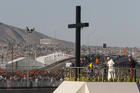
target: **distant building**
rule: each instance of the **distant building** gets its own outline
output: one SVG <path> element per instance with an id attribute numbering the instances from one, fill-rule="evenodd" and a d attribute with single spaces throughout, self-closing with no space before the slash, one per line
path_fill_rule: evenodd
<path id="1" fill-rule="evenodd" d="M 40 44 L 43 45 L 41 44 L 45 45 L 52 44 L 54 43 L 54 40 L 52 39 L 40 39 Z"/>

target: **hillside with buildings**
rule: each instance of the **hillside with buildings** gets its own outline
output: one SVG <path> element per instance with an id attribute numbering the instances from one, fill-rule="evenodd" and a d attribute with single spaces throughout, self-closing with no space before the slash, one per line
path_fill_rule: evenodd
<path id="1" fill-rule="evenodd" d="M 0 46 L 6 45 L 5 46 L 9 44 L 9 43 L 20 44 L 30 43 L 31 44 L 40 44 L 40 41 L 43 41 L 44 44 L 46 44 L 46 42 L 50 44 L 64 45 L 65 47 L 65 45 L 68 46 L 73 44 L 71 42 L 67 42 L 63 40 L 58 40 L 54 38 L 52 38 L 36 31 L 35 31 L 31 33 L 27 33 L 26 29 L 22 29 L 9 25 L 2 23 L 0 23 Z"/>

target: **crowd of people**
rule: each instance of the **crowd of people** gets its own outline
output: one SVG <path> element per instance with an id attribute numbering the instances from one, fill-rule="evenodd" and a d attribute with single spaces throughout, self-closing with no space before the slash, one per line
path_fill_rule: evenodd
<path id="1" fill-rule="evenodd" d="M 15 72 L 11 72 L 3 71 L 5 72 L 0 72 L 0 87 L 3 88 L 18 87 L 42 87 L 53 86 L 57 86 L 63 81 L 64 77 L 63 72 L 57 71 L 52 72 L 46 71 L 41 71 L 35 70 L 30 72 L 26 71 L 21 72 L 17 71 Z"/>

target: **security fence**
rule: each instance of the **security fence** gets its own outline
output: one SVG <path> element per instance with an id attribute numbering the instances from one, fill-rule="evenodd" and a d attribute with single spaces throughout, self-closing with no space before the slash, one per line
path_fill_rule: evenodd
<path id="1" fill-rule="evenodd" d="M 35 69 L 31 71 L 12 71 L 14 72 L 7 71 L 0 69 L 0 88 L 37 88 L 41 87 L 39 88 L 46 87 L 57 87 L 64 79 L 64 73 L 61 71 L 55 71 L 51 72 L 46 70 L 41 70 Z"/>

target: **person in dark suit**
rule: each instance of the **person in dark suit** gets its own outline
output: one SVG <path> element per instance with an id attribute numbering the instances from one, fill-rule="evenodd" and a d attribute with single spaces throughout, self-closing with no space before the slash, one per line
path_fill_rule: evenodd
<path id="1" fill-rule="evenodd" d="M 133 79 L 133 75 L 135 70 L 134 70 L 136 65 L 135 60 L 131 57 L 133 56 L 129 56 L 128 58 L 130 70 L 131 75 L 131 79 Z"/>

